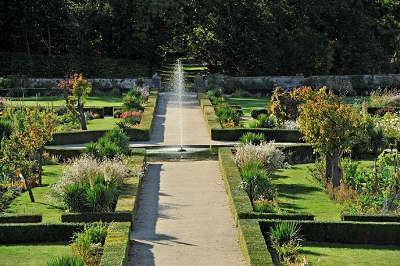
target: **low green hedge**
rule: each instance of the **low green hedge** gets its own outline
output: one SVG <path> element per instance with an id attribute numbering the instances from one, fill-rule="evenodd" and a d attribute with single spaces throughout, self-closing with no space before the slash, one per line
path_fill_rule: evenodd
<path id="1" fill-rule="evenodd" d="M 73 223 L 88 223 L 101 221 L 104 222 L 131 222 L 132 220 L 132 212 L 128 211 L 120 211 L 118 212 L 112 212 L 106 213 L 102 212 L 92 213 L 65 213 L 61 215 L 61 220 L 62 222 Z"/>
<path id="2" fill-rule="evenodd" d="M 285 157 L 289 164 L 300 164 L 314 162 L 315 160 L 315 156 L 314 151 L 311 145 L 310 144 L 302 143 L 303 144 L 279 145 L 277 146 L 282 149 L 282 150 L 285 155 Z"/>
<path id="3" fill-rule="evenodd" d="M 60 132 L 54 133 L 53 138 L 52 145 L 58 145 L 77 144 L 88 143 L 92 141 L 94 142 L 96 141 L 107 133 L 107 130 L 89 130 L 85 131 L 79 130 L 81 131 L 67 132 Z"/>
<path id="4" fill-rule="evenodd" d="M 212 129 L 222 129 L 219 119 L 216 114 L 214 108 L 207 95 L 208 94 L 202 93 L 198 93 L 198 97 L 200 106 L 202 110 L 205 121 L 211 136 L 211 133 Z"/>
<path id="5" fill-rule="evenodd" d="M 211 136 L 212 140 L 227 141 L 238 141 L 242 135 L 250 132 L 264 135 L 264 139 L 267 141 L 275 140 L 277 142 L 291 142 L 296 143 L 303 142 L 301 134 L 298 130 L 274 129 L 267 129 L 261 128 L 257 129 L 243 128 L 211 128 Z"/>
<path id="6" fill-rule="evenodd" d="M 84 224 L 64 224 L 60 223 L 54 224 L 33 224 L 29 223 L 27 224 L 4 224 L 0 225 L 0 244 L 42 243 L 47 242 L 66 242 L 70 241 L 74 233 L 78 231 L 82 231 L 84 228 Z"/>
<path id="7" fill-rule="evenodd" d="M 253 212 L 252 206 L 249 198 L 245 191 L 240 188 L 241 178 L 240 172 L 235 163 L 232 154 L 231 148 L 219 148 L 218 153 L 220 170 L 224 183 L 226 191 L 228 195 L 229 204 L 236 224 L 241 217 L 246 217 L 248 214 Z"/>
<path id="8" fill-rule="evenodd" d="M 100 265 L 104 266 L 125 265 L 128 257 L 129 245 L 130 241 L 129 240 L 131 228 L 131 222 L 120 222 L 118 223 L 113 223 L 108 229 L 108 233 L 105 242 L 101 263 Z M 116 212 L 122 212 L 127 211 L 133 213 L 132 223 L 134 220 L 134 216 L 139 202 L 136 199 L 140 189 L 142 180 L 141 178 L 130 177 L 124 180 L 124 186 L 123 186 L 119 196 L 116 208 Z M 141 164 L 145 164 L 145 149 L 133 149 L 132 154 L 134 156 L 134 163 Z"/>
<path id="9" fill-rule="evenodd" d="M 250 220 L 242 219 L 238 221 L 238 237 L 240 246 L 243 256 L 247 263 L 247 265 L 254 266 L 274 265 L 270 254 L 268 250 L 262 233 L 261 232 L 259 224 L 257 220 Z"/>
<path id="10" fill-rule="evenodd" d="M 303 221 L 297 221 L 300 227 L 300 233 L 305 240 L 309 242 L 325 242 L 332 243 L 355 244 L 389 245 L 400 245 L 400 223 L 380 223 L 344 222 L 325 222 Z M 281 222 L 276 220 L 263 220 L 259 222 L 261 230 L 265 238 L 269 236 L 270 228 L 275 224 Z"/>
<path id="11" fill-rule="evenodd" d="M 400 222 L 400 215 L 358 215 L 346 214 L 342 214 L 341 218 L 343 222 L 344 221 L 349 221 L 368 222 Z"/>
<path id="12" fill-rule="evenodd" d="M 58 158 L 59 161 L 64 162 L 72 158 L 75 158 L 80 156 L 84 151 L 85 150 L 79 149 L 67 149 L 56 147 L 45 147 L 45 151 L 48 153 L 50 157 L 53 156 L 57 158 Z"/>
<path id="13" fill-rule="evenodd" d="M 103 254 L 102 256 L 100 266 L 119 266 L 126 265 L 127 260 L 129 252 L 130 235 L 131 227 L 131 222 L 123 222 L 121 223 L 114 223 L 109 226 L 104 246 Z"/>
<path id="14" fill-rule="evenodd" d="M 249 213 L 242 213 L 239 218 L 242 219 L 257 219 L 278 220 L 308 220 L 312 221 L 314 220 L 315 216 L 311 214 L 301 213 L 289 213 L 285 214 L 271 213 L 266 213 L 253 212 Z"/>
<path id="15" fill-rule="evenodd" d="M 12 215 L 10 216 L 0 216 L 0 224 L 23 223 L 41 223 L 42 221 L 42 215 Z"/>

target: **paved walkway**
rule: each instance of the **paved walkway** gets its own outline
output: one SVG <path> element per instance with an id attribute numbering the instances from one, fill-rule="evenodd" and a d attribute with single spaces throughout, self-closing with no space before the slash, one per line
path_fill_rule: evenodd
<path id="1" fill-rule="evenodd" d="M 169 162 L 151 163 L 139 197 L 139 206 L 136 216 L 128 265 L 138 265 L 142 266 L 155 265 L 245 265 L 237 239 L 237 232 L 229 209 L 227 197 L 219 171 L 218 162 L 214 161 L 193 161 L 189 162 Z"/>

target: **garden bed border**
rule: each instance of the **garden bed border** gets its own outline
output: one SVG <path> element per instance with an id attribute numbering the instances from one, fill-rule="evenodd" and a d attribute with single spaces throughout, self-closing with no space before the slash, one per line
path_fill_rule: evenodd
<path id="1" fill-rule="evenodd" d="M 211 102 L 208 98 L 207 94 L 198 92 L 198 97 L 199 103 L 201 109 L 212 140 L 225 141 L 238 141 L 242 135 L 250 132 L 255 133 L 260 133 L 264 135 L 264 139 L 267 141 L 275 140 L 277 142 L 286 142 L 301 143 L 303 142 L 301 133 L 297 130 L 275 129 L 271 129 L 259 128 L 255 129 L 245 128 L 222 128 L 213 106 Z"/>

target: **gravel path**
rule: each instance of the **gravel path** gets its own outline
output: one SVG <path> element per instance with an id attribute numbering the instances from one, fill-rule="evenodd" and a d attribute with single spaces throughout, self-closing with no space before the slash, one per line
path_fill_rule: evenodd
<path id="1" fill-rule="evenodd" d="M 134 228 L 131 237 L 131 244 L 129 261 L 128 265 L 245 265 L 237 239 L 237 231 L 230 213 L 227 196 L 224 190 L 223 182 L 219 174 L 218 161 L 185 161 L 183 162 L 170 162 L 150 163 L 139 198 L 139 203 Z"/>

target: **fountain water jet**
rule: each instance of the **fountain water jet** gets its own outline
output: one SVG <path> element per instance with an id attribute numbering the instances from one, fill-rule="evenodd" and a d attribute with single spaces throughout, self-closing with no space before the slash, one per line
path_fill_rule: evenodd
<path id="1" fill-rule="evenodd" d="M 184 92 L 185 87 L 184 72 L 181 60 L 179 58 L 174 66 L 174 70 L 170 81 L 170 87 L 174 90 L 176 95 L 176 99 L 178 103 L 179 109 L 179 115 L 180 143 L 180 147 L 179 152 L 183 152 L 187 151 L 183 148 L 183 115 L 182 104 Z"/>

